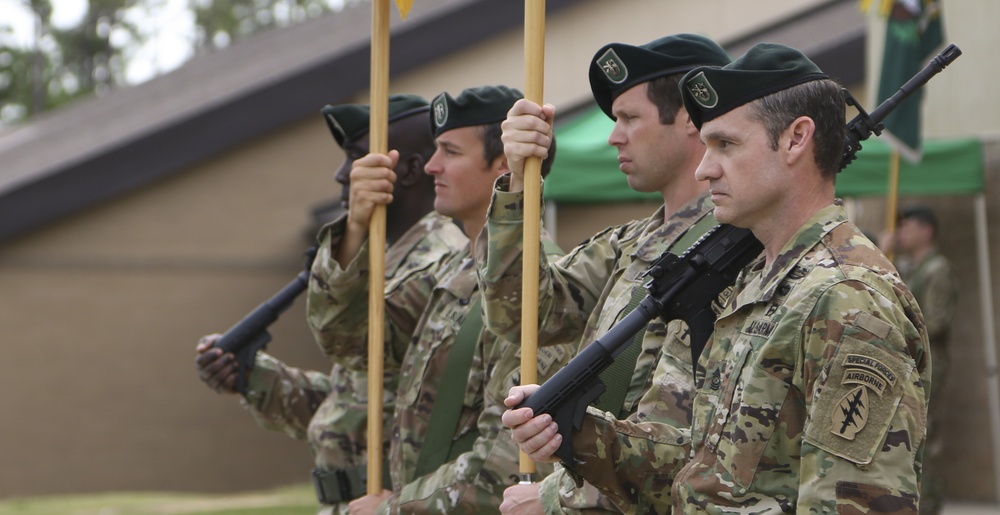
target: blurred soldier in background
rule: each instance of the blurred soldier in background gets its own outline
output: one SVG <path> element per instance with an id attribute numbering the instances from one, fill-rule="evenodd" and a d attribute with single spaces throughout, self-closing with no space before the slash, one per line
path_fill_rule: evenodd
<path id="1" fill-rule="evenodd" d="M 944 443 L 941 424 L 944 419 L 943 391 L 949 365 L 948 343 L 958 288 L 953 267 L 947 258 L 940 253 L 937 243 L 938 222 L 934 211 L 924 205 L 914 205 L 903 209 L 900 213 L 896 230 L 891 242 L 896 255 L 895 263 L 903 279 L 914 295 L 924 315 L 932 357 L 932 385 L 929 408 L 923 475 L 921 481 L 921 497 L 920 512 L 924 514 L 940 514 L 945 494 L 945 478 L 941 471 L 942 465 L 941 460 Z"/>

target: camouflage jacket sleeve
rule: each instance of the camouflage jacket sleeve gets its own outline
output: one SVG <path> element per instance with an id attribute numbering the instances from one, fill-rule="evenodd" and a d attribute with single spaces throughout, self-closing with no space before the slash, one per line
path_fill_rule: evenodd
<path id="1" fill-rule="evenodd" d="M 503 499 L 503 490 L 518 481 L 519 451 L 510 434 L 503 426 L 501 417 L 506 408 L 502 403 L 510 388 L 520 382 L 520 354 L 518 346 L 491 336 L 483 339 L 493 341 L 488 373 L 485 374 L 484 409 L 477 422 L 480 433 L 471 451 L 406 485 L 398 496 L 382 507 L 383 512 L 471 514 L 496 512 Z M 539 380 L 544 381 L 569 360 L 576 345 L 564 343 L 538 348 Z M 552 472 L 552 465 L 538 463 L 538 476 L 543 477 Z"/>
<path id="2" fill-rule="evenodd" d="M 295 439 L 305 440 L 309 423 L 320 404 L 330 391 L 329 375 L 323 373 L 303 370 L 287 366 L 276 358 L 259 351 L 248 380 L 247 393 L 243 401 L 259 425 L 266 429 L 283 432 Z"/>
<path id="3" fill-rule="evenodd" d="M 594 308 L 609 278 L 619 254 L 615 232 L 610 228 L 555 261 L 540 255 L 538 319 L 546 321 L 539 330 L 538 341 L 540 345 L 579 339 Z M 492 332 L 512 341 L 520 341 L 520 293 L 522 285 L 523 194 L 504 192 L 506 175 L 498 180 L 486 225 L 487 237 L 478 237 L 476 252 L 480 282 L 484 297 L 487 325 Z"/>
<path id="4" fill-rule="evenodd" d="M 806 413 L 800 453 L 801 458 L 797 509 L 813 511 L 859 509 L 863 512 L 880 512 L 885 503 L 891 503 L 897 513 L 915 512 L 919 503 L 918 482 L 926 419 L 926 395 L 930 385 L 929 368 L 924 368 L 926 337 L 922 340 L 917 328 L 907 322 L 907 312 L 914 308 L 889 301 L 897 296 L 868 282 L 845 281 L 830 289 L 819 302 L 812 318 L 803 328 L 803 361 L 802 384 Z"/>
<path id="5" fill-rule="evenodd" d="M 312 266 L 307 299 L 307 319 L 317 341 L 324 353 L 332 360 L 353 369 L 362 370 L 367 368 L 368 265 L 368 241 L 364 243 L 356 258 L 344 270 L 334 258 L 334 253 L 341 240 L 346 227 L 346 216 L 325 226 L 318 237 L 320 243 Z M 385 282 L 385 304 L 386 370 L 397 369 L 434 287 L 434 274 L 440 264 L 464 244 L 464 235 L 449 222 L 427 216 L 410 231 L 421 230 L 424 236 L 395 268 Z"/>
<path id="6" fill-rule="evenodd" d="M 577 486 L 576 480 L 562 466 L 557 466 L 553 474 L 546 477 L 540 482 L 539 489 L 540 500 L 546 515 L 568 515 L 606 513 L 622 513 L 615 505 L 595 487 L 584 481 L 581 486 Z"/>
<path id="7" fill-rule="evenodd" d="M 670 496 L 665 494 L 670 489 L 664 478 L 671 477 L 683 465 L 690 449 L 690 430 L 658 422 L 636 422 L 617 419 L 609 413 L 589 407 L 580 431 L 573 433 L 574 464 L 563 464 L 580 486 L 585 480 L 595 487 L 625 513 L 668 513 L 670 509 Z"/>
<path id="8" fill-rule="evenodd" d="M 316 467 L 326 470 L 362 466 L 366 463 L 368 445 L 367 428 L 368 410 L 367 371 L 352 370 L 335 363 L 330 376 L 331 392 L 322 402 L 311 419 L 308 428 L 308 440 L 314 455 Z M 383 456 L 387 455 L 393 422 L 392 418 L 395 404 L 395 390 L 397 383 L 395 374 L 385 374 L 383 385 L 382 419 L 383 423 Z"/>

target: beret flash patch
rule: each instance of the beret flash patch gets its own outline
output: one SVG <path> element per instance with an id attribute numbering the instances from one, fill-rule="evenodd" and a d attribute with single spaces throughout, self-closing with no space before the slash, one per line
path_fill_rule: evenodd
<path id="1" fill-rule="evenodd" d="M 624 82 L 628 77 L 628 70 L 623 62 L 611 47 L 595 61 L 610 82 L 617 84 Z"/>
<path id="2" fill-rule="evenodd" d="M 447 122 L 448 116 L 448 109 L 447 102 L 444 95 L 442 94 L 434 101 L 433 110 L 434 120 L 437 127 L 441 127 Z"/>
<path id="3" fill-rule="evenodd" d="M 703 71 L 688 80 L 686 85 L 692 98 L 701 106 L 708 109 L 715 107 L 719 102 L 718 94 L 709 82 Z"/>

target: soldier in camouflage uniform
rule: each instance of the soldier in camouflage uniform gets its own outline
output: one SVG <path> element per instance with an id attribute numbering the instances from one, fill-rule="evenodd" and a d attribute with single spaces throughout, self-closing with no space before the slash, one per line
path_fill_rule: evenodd
<path id="1" fill-rule="evenodd" d="M 936 242 L 938 224 L 936 214 L 928 206 L 909 206 L 901 211 L 897 228 L 893 240 L 897 256 L 896 263 L 904 282 L 909 287 L 921 308 L 926 325 L 933 363 L 932 382 L 934 387 L 931 393 L 924 461 L 925 465 L 922 478 L 920 511 L 923 515 L 940 513 L 945 493 L 945 478 L 941 472 L 943 444 L 941 423 L 944 416 L 944 407 L 942 394 L 949 364 L 948 345 L 951 325 L 958 289 L 952 264 L 940 252 Z"/>
<path id="2" fill-rule="evenodd" d="M 713 513 L 795 512 L 800 513 L 917 513 L 930 367 L 927 337 L 919 307 L 889 261 L 850 221 L 833 195 L 845 138 L 842 90 L 801 53 L 778 44 L 759 44 L 726 67 L 693 69 L 680 81 L 684 102 L 707 147 L 696 177 L 708 181 L 717 220 L 750 228 L 766 250 L 742 272 L 696 368 L 696 393 L 690 432 L 667 424 L 627 422 L 592 414 L 585 417 L 581 431 L 573 435 L 574 462 L 567 467 L 596 486 L 626 512 L 643 505 L 646 512 Z M 560 441 L 550 417 L 521 409 L 505 412 L 503 419 L 519 446 L 533 458 L 550 460 Z M 515 388 L 506 402 L 513 406 L 532 391 L 531 387 Z M 660 479 L 677 471 L 668 496 Z"/>
<path id="3" fill-rule="evenodd" d="M 725 65 L 731 60 L 724 50 L 708 38 L 687 33 L 660 38 L 641 46 L 613 43 L 598 49 L 590 65 L 591 89 L 600 108 L 616 122 L 608 141 L 618 149 L 621 169 L 633 190 L 661 193 L 664 204 L 648 218 L 606 229 L 555 262 L 543 261 L 539 298 L 540 342 L 578 340 L 581 349 L 602 335 L 626 315 L 633 296 L 646 294 L 644 272 L 666 250 L 679 254 L 715 224 L 705 186 L 693 176 L 705 150 L 682 104 L 677 84 L 686 71 L 702 65 Z M 505 150 L 513 173 L 498 186 L 487 224 L 489 246 L 479 245 L 479 260 L 490 329 L 514 339 L 520 330 L 520 308 L 522 224 L 522 163 L 527 156 L 545 157 L 554 111 L 524 100 L 517 103 L 504 125 Z M 640 341 L 634 369 L 622 372 L 617 381 L 606 375 L 603 381 L 625 395 L 606 394 L 597 404 L 614 417 L 636 421 L 652 419 L 685 427 L 690 426 L 690 406 L 693 390 L 693 372 L 686 325 L 677 319 L 668 324 L 656 318 L 649 323 Z M 561 469 L 539 483 L 509 487 L 501 511 L 548 513 L 618 512 L 614 505 L 590 485 L 579 486 Z M 677 401 L 668 406 L 645 406 L 638 404 L 643 393 L 654 384 Z M 664 362 L 659 378 L 650 378 L 657 360 Z"/>
<path id="4" fill-rule="evenodd" d="M 478 285 L 470 245 L 444 262 L 436 274 L 430 301 L 422 313 L 402 361 L 388 457 L 392 489 L 351 502 L 351 513 L 496 513 L 505 487 L 516 480 L 518 468 L 517 449 L 501 426 L 503 392 L 518 382 L 518 348 L 479 327 L 466 339 L 466 324 L 481 321 Z M 435 211 L 453 218 L 474 241 L 483 226 L 494 180 L 508 169 L 500 138 L 500 123 L 515 100 L 523 95 L 502 85 L 467 89 L 456 97 L 443 93 L 434 100 L 429 122 L 435 135 L 437 150 L 424 169 L 436 181 Z M 372 206 L 391 200 L 394 155 L 371 154 L 359 160 L 351 174 L 353 219 L 334 254 L 345 269 L 355 268 L 364 259 L 367 224 Z M 539 375 L 546 378 L 570 358 L 570 344 L 539 351 Z M 362 330 L 346 328 L 331 352 L 349 354 L 359 352 L 363 345 Z M 346 298 L 362 298 L 368 289 L 363 269 L 359 275 L 337 285 L 336 296 Z M 457 419 L 450 427 L 439 424 L 439 411 L 451 408 Z M 469 352 L 467 372 L 453 367 L 451 357 Z M 429 441 L 443 433 L 447 437 L 446 448 L 433 448 Z M 445 400 L 455 394 L 455 405 Z"/>
<path id="5" fill-rule="evenodd" d="M 366 312 L 345 312 L 344 303 L 368 301 L 334 298 L 330 286 L 341 274 L 331 256 L 332 243 L 345 231 L 346 214 L 320 230 L 316 257 L 312 266 L 307 297 L 308 320 L 321 348 L 334 363 L 331 373 L 303 370 L 291 367 L 265 352 L 258 353 L 247 379 L 247 391 L 241 400 L 260 426 L 309 442 L 316 466 L 312 473 L 322 513 L 348 513 L 348 501 L 366 493 L 367 362 L 366 351 L 346 356 L 331 351 L 335 337 L 345 327 L 366 327 Z M 387 315 L 394 319 L 393 332 L 386 331 L 387 347 L 396 351 L 386 353 L 385 397 L 386 425 L 390 426 L 400 359 L 433 286 L 432 278 L 443 261 L 467 245 L 467 239 L 451 220 L 433 211 L 433 180 L 423 173 L 423 167 L 434 151 L 433 137 L 426 123 L 429 104 L 419 96 L 395 95 L 389 99 L 388 142 L 402 154 L 395 171 L 403 188 L 398 188 L 394 203 L 387 207 L 386 299 L 406 299 L 388 303 Z M 347 155 L 334 176 L 342 186 L 342 202 L 348 208 L 350 171 L 355 160 L 368 153 L 368 106 L 344 104 L 324 107 L 323 114 L 337 143 Z M 219 335 L 204 337 L 197 347 L 197 363 L 202 379 L 218 392 L 236 393 L 237 368 L 232 356 L 210 347 Z M 392 307 L 408 306 L 409 311 Z"/>

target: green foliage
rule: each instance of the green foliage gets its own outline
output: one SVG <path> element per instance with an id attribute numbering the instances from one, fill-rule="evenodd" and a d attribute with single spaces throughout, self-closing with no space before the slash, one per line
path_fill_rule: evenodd
<path id="1" fill-rule="evenodd" d="M 33 15 L 35 28 L 34 40 L 29 48 L 21 48 L 9 36 L 0 40 L 0 125 L 12 123 L 94 93 L 103 94 L 124 83 L 123 60 L 124 45 L 141 42 L 139 30 L 125 16 L 127 9 L 135 7 L 140 0 L 89 0 L 87 11 L 77 26 L 64 29 L 51 27 L 52 6 L 49 0 L 21 0 Z M 10 35 L 11 27 L 0 27 Z"/>
<path id="2" fill-rule="evenodd" d="M 195 16 L 195 22 L 198 32 L 196 39 L 196 48 L 200 50 L 221 48 L 252 34 L 266 29 L 291 25 L 322 14 L 344 4 L 344 0 L 192 0 L 192 6 Z"/>
<path id="3" fill-rule="evenodd" d="M 59 28 L 51 26 L 53 0 L 19 0 L 33 18 L 35 37 L 29 45 L 15 43 L 11 23 L 0 16 L 0 127 L 28 119 L 37 114 L 94 94 L 100 95 L 127 84 L 125 71 L 132 52 L 149 39 L 151 29 L 139 26 L 137 20 L 154 16 L 165 0 L 87 0 L 87 12 L 76 26 Z M 196 31 L 191 44 L 196 52 L 221 48 L 259 31 L 292 25 L 360 0 L 188 0 Z"/>

